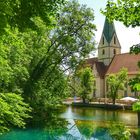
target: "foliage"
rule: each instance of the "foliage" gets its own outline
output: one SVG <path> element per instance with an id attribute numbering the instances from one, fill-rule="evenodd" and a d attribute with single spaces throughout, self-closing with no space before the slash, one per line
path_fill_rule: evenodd
<path id="1" fill-rule="evenodd" d="M 127 79 L 127 69 L 123 68 L 116 74 L 110 74 L 107 78 L 107 83 L 109 87 L 108 91 L 108 95 L 112 98 L 113 102 L 114 105 L 115 103 L 115 101 L 118 95 L 118 91 L 119 89 L 123 90 L 125 88 L 125 84 Z"/>
<path id="2" fill-rule="evenodd" d="M 134 91 L 140 91 L 140 74 L 137 74 L 139 75 L 135 75 L 137 76 L 129 80 L 129 84 L 133 92 Z"/>
<path id="3" fill-rule="evenodd" d="M 139 54 L 140 52 L 140 44 L 135 44 L 137 45 L 133 45 L 130 49 L 130 53 L 132 53 Z M 139 66 L 140 68 L 140 65 Z"/>
<path id="4" fill-rule="evenodd" d="M 30 39 L 26 38 L 27 42 L 27 46 L 30 42 L 31 46 L 29 47 L 33 47 L 32 44 L 39 47 L 36 51 L 32 58 L 31 63 L 32 68 L 30 70 L 30 76 L 24 88 L 24 94 L 26 99 L 31 102 L 34 107 L 38 107 L 34 110 L 41 112 L 40 111 L 44 112 L 50 107 L 52 111 L 55 105 L 62 103 L 61 102 L 66 96 L 68 91 L 67 86 L 67 77 L 65 74 L 66 71 L 70 69 L 73 71 L 78 64 L 88 53 L 94 49 L 94 40 L 93 38 L 94 34 L 93 30 L 95 30 L 95 26 L 92 22 L 94 19 L 93 12 L 89 9 L 84 6 L 80 6 L 76 1 L 72 1 L 66 5 L 58 18 L 58 24 L 54 30 L 48 32 L 48 36 L 46 36 L 46 32 L 44 33 L 41 28 L 40 34 L 30 36 Z M 43 29 L 47 29 L 44 26 Z M 43 49 L 43 52 L 39 51 Z"/>
<path id="5" fill-rule="evenodd" d="M 80 81 L 79 76 L 77 73 L 75 73 L 68 76 L 68 87 L 70 96 L 74 97 L 75 96 L 79 96 L 81 91 Z"/>
<path id="6" fill-rule="evenodd" d="M 23 97 L 22 99 L 21 95 L 18 95 L 14 93 L 0 93 L 0 113 L 1 111 L 0 116 L 0 134 L 2 134 L 4 132 L 9 130 L 9 128 L 16 126 L 20 127 L 24 127 L 25 126 L 25 122 L 24 120 L 30 117 L 28 114 L 30 111 L 31 113 L 31 109 L 28 104 L 27 104 L 23 102 Z"/>
<path id="7" fill-rule="evenodd" d="M 96 126 L 92 125 L 94 124 L 89 121 L 84 121 L 76 120 L 76 125 L 82 136 L 83 138 L 83 135 L 85 139 L 90 139 L 92 137 L 95 127 Z"/>
<path id="8" fill-rule="evenodd" d="M 76 72 L 71 76 L 69 76 L 69 84 L 68 84 L 71 95 L 73 96 L 77 95 L 75 96 L 80 96 L 83 100 L 84 104 L 85 102 L 86 101 L 84 100 L 89 99 L 89 94 L 91 94 L 93 92 L 94 88 L 95 88 L 93 82 L 94 84 L 94 77 L 93 73 L 91 69 L 87 67 L 88 68 L 81 68 L 80 70 L 76 70 Z"/>
<path id="9" fill-rule="evenodd" d="M 80 96 L 83 100 L 83 104 L 84 103 L 86 102 L 86 98 L 87 100 L 90 93 L 91 95 L 93 93 L 93 89 L 95 88 L 93 84 L 94 82 L 94 77 L 93 73 L 91 69 L 87 67 L 87 68 L 82 69 L 80 70 L 78 76 L 79 74 L 80 85 L 81 89 L 80 94 Z"/>
<path id="10" fill-rule="evenodd" d="M 132 105 L 133 112 L 134 111 L 138 112 L 137 113 L 138 122 L 138 126 L 140 126 L 140 101 L 136 102 Z"/>
<path id="11" fill-rule="evenodd" d="M 107 7 L 103 10 L 102 11 L 103 14 L 107 16 L 108 19 L 112 22 L 114 20 L 122 22 L 125 26 L 129 27 L 130 26 L 134 27 L 138 26 L 139 28 L 140 24 L 140 1 L 138 0 L 116 0 L 118 1 L 112 0 L 108 0 L 106 6 Z M 135 44 L 137 45 L 133 45 L 130 49 L 130 52 L 133 53 L 137 54 L 140 53 L 140 46 L 139 44 Z"/>
<path id="12" fill-rule="evenodd" d="M 65 72 L 70 69 L 73 71 L 80 61 L 89 53 L 94 50 L 94 32 L 96 29 L 93 23 L 94 17 L 93 11 L 85 6 L 82 6 L 77 3 L 77 1 L 68 2 L 60 13 L 59 6 L 65 1 L 63 0 L 56 0 L 55 2 L 43 0 L 40 0 L 36 2 L 33 0 L 25 1 L 27 0 L 17 0 L 15 1 L 9 1 L 1 2 L 3 8 L 0 13 L 0 15 L 4 21 L 0 27 L 1 31 L 4 30 L 3 34 L 1 34 L 0 43 L 0 48 L 1 52 L 0 57 L 0 92 L 5 93 L 10 92 L 20 94 L 24 97 L 25 101 L 29 103 L 33 109 L 33 114 L 34 120 L 44 120 L 51 117 L 56 116 L 59 111 L 59 107 L 61 107 L 61 103 L 64 98 L 68 95 L 67 76 Z M 56 12 L 59 12 L 57 18 L 55 17 Z M 5 12 L 4 9 L 8 13 L 2 14 Z M 7 8 L 5 5 L 3 4 L 7 4 Z"/>
<path id="13" fill-rule="evenodd" d="M 123 124 L 113 124 L 109 126 L 109 132 L 113 139 L 114 140 L 129 140 L 130 138 L 131 133 L 129 132 L 131 131 L 127 130 Z"/>
<path id="14" fill-rule="evenodd" d="M 29 77 L 29 73 L 27 67 L 29 66 L 30 60 L 30 56 L 26 53 L 27 51 L 27 49 L 21 37 L 21 34 L 16 30 L 13 31 L 9 29 L 7 29 L 5 34 L 1 37 L 0 42 L 0 52 L 1 50 L 0 59 L 0 92 L 10 92 L 21 93 L 23 92 L 22 87 L 25 83 L 28 77 Z"/>
<path id="15" fill-rule="evenodd" d="M 140 102 L 135 102 L 137 103 L 134 103 L 132 107 L 133 107 L 133 111 L 138 111 L 139 113 L 140 109 Z"/>
<path id="16" fill-rule="evenodd" d="M 56 1 L 48 0 L 37 0 L 39 1 L 31 0 L 6 0 L 0 2 L 0 16 L 1 20 L 0 27 L 0 33 L 4 31 L 5 28 L 9 25 L 12 27 L 18 27 L 18 29 L 22 30 L 28 28 L 36 29 L 36 27 L 34 21 L 36 17 L 40 17 L 41 19 L 47 26 L 55 24 L 52 21 L 53 18 L 58 12 L 61 7 L 65 2 L 65 0 L 54 0 Z"/>
<path id="17" fill-rule="evenodd" d="M 120 21 L 124 23 L 124 25 L 128 26 L 137 27 L 135 26 L 140 26 L 140 8 L 139 10 L 140 5 L 140 1 L 136 0 L 118 0 L 114 2 L 114 0 L 108 0 L 106 6 L 105 10 L 101 12 L 103 13 L 112 21 L 114 19 Z"/>

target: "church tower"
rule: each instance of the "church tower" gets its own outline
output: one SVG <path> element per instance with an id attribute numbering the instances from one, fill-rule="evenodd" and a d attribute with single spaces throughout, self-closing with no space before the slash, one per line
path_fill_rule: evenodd
<path id="1" fill-rule="evenodd" d="M 99 44 L 98 49 L 98 60 L 99 62 L 103 62 L 105 65 L 109 65 L 112 59 L 115 54 L 120 54 L 121 52 L 121 47 L 116 33 L 114 23 L 109 23 L 109 21 L 107 19 L 106 17 L 103 30 Z"/>

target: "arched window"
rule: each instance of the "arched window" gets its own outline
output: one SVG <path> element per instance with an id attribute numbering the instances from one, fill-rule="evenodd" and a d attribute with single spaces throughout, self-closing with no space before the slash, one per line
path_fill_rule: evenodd
<path id="1" fill-rule="evenodd" d="M 114 35 L 114 44 L 116 44 L 116 37 Z"/>
<path id="2" fill-rule="evenodd" d="M 103 48 L 102 53 L 103 56 L 105 54 L 105 50 Z"/>
<path id="3" fill-rule="evenodd" d="M 113 53 L 115 56 L 116 52 L 116 49 L 113 49 Z"/>
<path id="4" fill-rule="evenodd" d="M 103 40 L 103 45 L 104 43 L 104 36 L 102 42 Z"/>

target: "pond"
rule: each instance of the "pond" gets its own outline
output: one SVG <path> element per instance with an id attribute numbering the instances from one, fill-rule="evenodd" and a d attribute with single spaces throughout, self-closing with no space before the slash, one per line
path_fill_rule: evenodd
<path id="1" fill-rule="evenodd" d="M 42 129 L 40 128 L 17 129 L 15 129 L 1 136 L 0 135 L 0 140 L 121 140 L 121 138 L 130 134 L 129 132 L 131 132 L 130 140 L 131 139 L 135 140 L 139 138 L 140 138 L 140 136 L 137 125 L 137 115 L 135 112 L 123 110 L 105 110 L 97 108 L 85 107 L 87 108 L 81 107 L 72 107 L 70 106 L 66 108 L 66 110 L 62 114 L 51 123 L 50 122 L 51 126 L 48 126 Z"/>

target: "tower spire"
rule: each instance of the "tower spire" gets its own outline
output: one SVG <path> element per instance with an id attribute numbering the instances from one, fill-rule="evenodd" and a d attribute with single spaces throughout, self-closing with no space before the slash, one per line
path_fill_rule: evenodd
<path id="1" fill-rule="evenodd" d="M 121 48 L 116 32 L 114 23 L 109 22 L 107 18 L 105 18 L 105 21 L 102 34 L 101 37 L 98 48 L 98 59 L 99 61 L 104 63 L 105 65 L 109 65 L 114 55 L 122 53 L 121 52 Z"/>
<path id="2" fill-rule="evenodd" d="M 111 21 L 110 23 L 106 17 L 103 30 L 104 37 L 105 37 L 107 42 L 110 43 L 112 39 L 114 34 L 116 33 L 115 29 L 114 22 L 111 23 Z"/>

